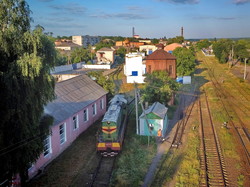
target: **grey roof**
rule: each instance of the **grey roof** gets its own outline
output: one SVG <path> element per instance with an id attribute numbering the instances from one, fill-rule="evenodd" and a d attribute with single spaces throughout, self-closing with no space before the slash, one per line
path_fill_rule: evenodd
<path id="1" fill-rule="evenodd" d="M 107 121 L 113 122 L 117 122 L 117 120 L 119 116 L 121 108 L 123 104 L 127 104 L 127 100 L 125 99 L 124 95 L 115 95 L 110 101 L 110 105 L 107 112 L 106 112 L 102 121 L 103 122 L 109 122 Z"/>
<path id="2" fill-rule="evenodd" d="M 49 103 L 45 107 L 45 113 L 50 115 L 54 117 L 54 125 L 55 125 L 67 119 L 84 108 L 85 107 L 89 105 L 107 93 L 104 89 L 86 75 L 80 75 L 78 76 L 55 84 L 55 91 L 56 99 Z"/>
<path id="3" fill-rule="evenodd" d="M 105 47 L 104 47 L 100 49 L 96 52 L 109 51 L 115 51 L 113 49 Z"/>
<path id="4" fill-rule="evenodd" d="M 152 105 L 146 110 L 145 111 L 146 114 L 153 113 L 158 116 L 162 118 L 163 120 L 167 112 L 168 108 L 166 107 L 162 104 L 158 102 L 154 102 L 156 103 L 152 103 L 154 104 Z M 144 113 L 142 113 L 140 117 L 140 118 L 144 117 Z"/>

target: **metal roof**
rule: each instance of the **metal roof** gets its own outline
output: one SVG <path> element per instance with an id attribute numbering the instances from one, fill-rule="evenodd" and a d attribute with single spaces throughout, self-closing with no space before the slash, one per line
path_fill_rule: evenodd
<path id="1" fill-rule="evenodd" d="M 67 119 L 84 108 L 97 100 L 107 93 L 104 89 L 86 75 L 80 75 L 78 76 L 55 84 L 55 91 L 56 99 L 46 105 L 44 109 L 46 114 L 48 114 L 54 117 L 54 125 L 55 125 Z"/>
<path id="2" fill-rule="evenodd" d="M 145 111 L 146 114 L 153 113 L 158 116 L 162 118 L 163 120 L 167 112 L 168 108 L 166 107 L 162 104 L 158 102 L 154 102 L 156 103 L 152 103 L 154 104 L 152 105 L 146 110 Z M 140 118 L 144 117 L 144 113 L 142 113 L 140 117 Z"/>
<path id="3" fill-rule="evenodd" d="M 173 60 L 177 58 L 173 55 L 167 52 L 162 49 L 159 49 L 155 51 L 151 54 L 146 57 L 146 60 Z"/>
<path id="4" fill-rule="evenodd" d="M 125 99 L 124 95 L 115 95 L 110 101 L 110 105 L 106 113 L 105 114 L 103 119 L 102 122 L 109 122 L 107 121 L 113 122 L 117 122 L 117 120 L 119 116 L 121 109 L 121 108 L 123 104 L 127 104 L 127 100 Z"/>

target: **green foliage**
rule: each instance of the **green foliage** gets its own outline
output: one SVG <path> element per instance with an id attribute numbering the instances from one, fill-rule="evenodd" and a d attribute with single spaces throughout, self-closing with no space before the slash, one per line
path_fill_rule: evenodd
<path id="1" fill-rule="evenodd" d="M 151 40 L 151 43 L 154 44 L 154 45 L 159 43 L 159 39 L 154 38 L 154 39 Z"/>
<path id="2" fill-rule="evenodd" d="M 195 68 L 195 57 L 194 53 L 190 50 L 186 48 L 177 48 L 173 51 L 173 55 L 177 58 L 177 74 L 178 76 L 182 76 L 189 75 L 194 72 Z"/>
<path id="3" fill-rule="evenodd" d="M 91 71 L 93 72 L 89 72 L 88 75 L 89 76 L 96 79 L 94 80 L 108 92 L 113 95 L 115 92 L 115 85 L 113 81 L 104 76 L 103 76 L 101 71 Z"/>
<path id="4" fill-rule="evenodd" d="M 68 57 L 66 55 L 62 55 L 57 49 L 56 51 L 56 55 L 55 66 L 57 66 L 66 65 L 68 61 Z"/>
<path id="5" fill-rule="evenodd" d="M 96 49 L 95 48 L 96 51 L 100 50 L 100 49 L 105 47 L 109 48 L 115 45 L 114 41 L 110 40 L 108 41 L 102 41 L 98 43 L 95 45 Z"/>
<path id="6" fill-rule="evenodd" d="M 180 165 L 180 168 L 178 172 L 176 186 L 199 186 L 200 178 L 200 172 L 199 168 L 200 168 L 199 154 L 198 149 L 199 151 L 199 138 L 196 137 L 198 136 L 191 136 L 189 140 L 188 141 L 188 147 L 186 150 L 185 155 Z"/>
<path id="7" fill-rule="evenodd" d="M 0 130 L 0 159 L 0 177 L 8 171 L 9 179 L 14 174 L 19 173 L 21 177 L 21 182 L 24 183 L 28 176 L 27 170 L 30 164 L 35 162 L 43 150 L 43 140 L 48 131 L 48 126 L 51 120 L 40 121 L 44 106 L 54 98 L 54 80 L 50 73 L 50 69 L 54 67 L 56 52 L 53 44 L 43 33 L 43 29 L 39 26 L 34 30 L 30 32 L 30 11 L 25 1 L 15 0 L 2 0 L 0 3 L 0 87 L 1 91 L 0 96 L 1 100 L 0 105 L 0 113 L 1 117 Z"/>
<path id="8" fill-rule="evenodd" d="M 249 58 L 250 56 L 250 52 L 248 50 L 250 47 L 250 42 L 249 42 L 245 40 L 239 40 L 238 42 L 237 40 L 235 47 L 234 45 L 234 50 L 235 56 L 236 58 L 242 60 L 240 61 L 244 61 L 244 58 Z"/>
<path id="9" fill-rule="evenodd" d="M 153 73 L 151 74 L 146 74 L 145 83 L 146 81 L 144 89 L 142 91 L 142 97 L 144 101 L 149 102 L 149 104 L 151 104 L 157 101 L 165 104 L 166 105 L 168 104 L 166 103 L 170 100 L 173 93 L 173 92 L 178 90 L 179 85 L 173 79 L 169 77 L 167 72 L 165 71 L 153 71 Z"/>
<path id="10" fill-rule="evenodd" d="M 88 49 L 80 48 L 76 48 L 71 54 L 71 59 L 72 63 L 75 63 L 84 62 L 82 61 L 86 62 L 90 60 L 91 59 L 89 50 Z"/>
<path id="11" fill-rule="evenodd" d="M 208 48 L 211 44 L 211 42 L 207 39 L 203 40 L 199 40 L 201 41 L 197 42 L 197 44 L 196 44 L 199 50 L 203 49 L 204 48 Z"/>
<path id="12" fill-rule="evenodd" d="M 127 49 L 124 47 L 120 47 L 116 52 L 116 54 L 120 56 L 122 58 L 124 58 L 127 52 Z"/>
<path id="13" fill-rule="evenodd" d="M 239 175 L 238 180 L 237 178 L 238 187 L 243 187 L 244 185 L 244 175 L 240 174 L 242 175 Z"/>
<path id="14" fill-rule="evenodd" d="M 184 37 L 180 36 L 177 36 L 173 38 L 169 38 L 168 40 L 168 44 L 176 43 L 180 43 L 180 44 L 184 42 Z"/>
<path id="15" fill-rule="evenodd" d="M 112 182 L 119 186 L 130 186 L 134 187 L 141 186 L 146 172 L 149 164 L 153 155 L 155 150 L 153 151 L 149 151 L 151 150 L 144 147 L 148 144 L 147 143 L 147 137 L 143 137 L 135 136 L 129 139 L 130 142 L 126 150 L 124 150 L 118 161 L 117 165 L 119 165 L 119 168 L 115 171 Z M 142 145 L 145 143 L 146 145 Z"/>
<path id="16" fill-rule="evenodd" d="M 217 41 L 213 44 L 213 51 L 215 55 L 219 61 L 220 63 L 224 63 L 228 61 L 230 50 L 232 49 L 233 41 L 228 39 L 221 39 Z"/>

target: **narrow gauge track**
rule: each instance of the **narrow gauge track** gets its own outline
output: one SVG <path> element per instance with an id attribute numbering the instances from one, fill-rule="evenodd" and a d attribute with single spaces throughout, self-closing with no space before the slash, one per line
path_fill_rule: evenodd
<path id="1" fill-rule="evenodd" d="M 241 152 L 245 154 L 243 155 L 244 161 L 247 167 L 247 171 L 249 171 L 250 165 L 250 139 L 249 134 L 247 128 L 239 116 L 234 107 L 236 107 L 230 103 L 236 98 L 232 96 L 231 96 L 231 94 L 220 85 L 215 76 L 213 71 L 212 71 L 210 67 L 206 61 L 204 61 L 208 68 L 208 73 L 212 83 L 215 89 L 216 94 L 220 100 L 225 111 L 228 117 L 229 120 L 230 118 L 230 124 L 232 125 L 234 134 L 236 134 L 238 144 L 241 145 L 240 148 Z M 232 120 L 231 117 L 230 112 L 234 113 L 234 115 L 236 118 L 238 122 L 237 123 Z M 229 98 L 231 98 L 230 102 L 226 102 L 222 99 L 227 97 L 229 94 L 231 97 Z M 237 103 L 236 106 L 238 106 Z"/>
<path id="2" fill-rule="evenodd" d="M 225 170 L 224 161 L 218 137 L 215 130 L 210 112 L 206 94 L 204 96 L 204 101 L 201 102 L 201 99 L 199 99 L 199 113 L 200 117 L 201 137 L 201 167 L 203 175 L 202 176 L 203 179 L 200 186 L 229 186 L 228 184 L 227 175 Z"/>

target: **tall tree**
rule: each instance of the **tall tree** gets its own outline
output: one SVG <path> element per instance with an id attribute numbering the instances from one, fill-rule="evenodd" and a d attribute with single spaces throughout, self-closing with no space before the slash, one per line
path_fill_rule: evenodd
<path id="1" fill-rule="evenodd" d="M 151 104 L 157 101 L 163 103 L 167 105 L 168 101 L 170 101 L 173 92 L 178 90 L 178 83 L 176 83 L 176 81 L 169 77 L 167 72 L 165 71 L 153 71 L 153 73 L 151 74 L 146 74 L 145 82 L 145 86 L 143 90 L 142 89 L 142 94 L 143 100 L 150 103 Z"/>
<path id="2" fill-rule="evenodd" d="M 182 48 L 178 47 L 173 51 L 173 55 L 177 58 L 177 75 L 180 76 L 189 75 L 194 72 L 195 68 L 195 58 L 194 54 L 192 50 L 186 48 Z"/>
<path id="3" fill-rule="evenodd" d="M 230 50 L 232 49 L 233 41 L 229 39 L 221 39 L 213 43 L 213 51 L 215 55 L 215 56 L 219 61 L 221 63 L 225 63 L 227 62 L 229 58 Z"/>
<path id="4" fill-rule="evenodd" d="M 37 27 L 34 31 L 30 31 L 30 8 L 24 0 L 1 0 L 0 3 L 0 91 L 0 114 L 1 118 L 0 129 L 0 177 L 7 173 L 10 177 L 17 173 L 21 175 L 21 182 L 23 186 L 27 178 L 27 170 L 31 164 L 35 162 L 43 150 L 43 141 L 48 131 L 48 124 L 44 117 L 41 122 L 41 117 L 43 113 L 43 108 L 46 103 L 54 98 L 54 79 L 50 74 L 50 70 L 54 65 L 56 51 L 52 42 L 44 35 L 41 27 Z"/>
<path id="5" fill-rule="evenodd" d="M 80 48 L 76 48 L 71 54 L 71 61 L 74 63 L 78 63 L 83 61 L 87 62 L 91 59 L 90 55 L 91 57 L 90 51 L 88 49 Z"/>

